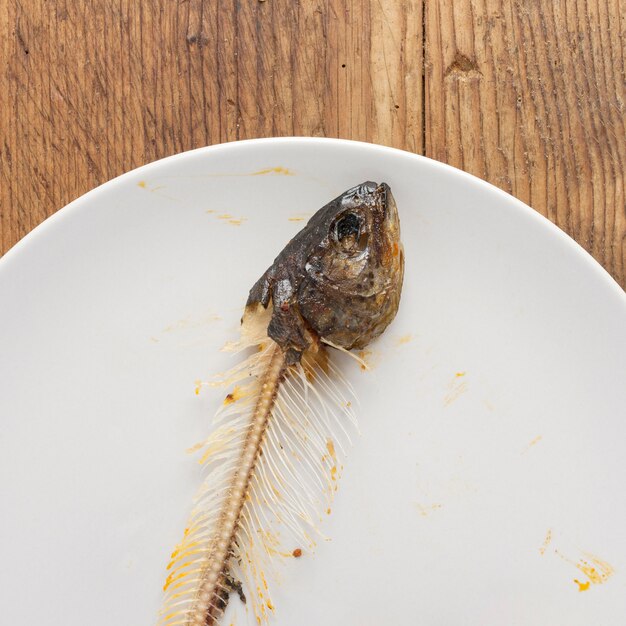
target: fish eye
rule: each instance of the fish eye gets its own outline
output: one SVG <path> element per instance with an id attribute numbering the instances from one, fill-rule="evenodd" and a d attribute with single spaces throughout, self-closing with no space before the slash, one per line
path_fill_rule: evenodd
<path id="1" fill-rule="evenodd" d="M 342 216 L 337 222 L 335 228 L 336 237 L 337 241 L 341 243 L 348 238 L 351 242 L 359 239 L 361 220 L 355 213 L 349 212 Z"/>

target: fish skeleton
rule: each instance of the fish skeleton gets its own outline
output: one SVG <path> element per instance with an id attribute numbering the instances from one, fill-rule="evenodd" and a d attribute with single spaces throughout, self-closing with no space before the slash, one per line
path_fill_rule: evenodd
<path id="1" fill-rule="evenodd" d="M 249 596 L 258 622 L 265 623 L 274 609 L 264 572 L 276 554 L 285 554 L 278 528 L 297 546 L 313 546 L 311 535 L 334 494 L 338 460 L 349 440 L 348 429 L 356 424 L 346 388 L 350 388 L 328 353 L 334 349 L 344 351 L 363 348 L 384 331 L 397 313 L 405 268 L 397 209 L 389 185 L 366 182 L 348 190 L 317 211 L 303 229 L 291 240 L 250 291 L 242 319 L 241 338 L 231 349 L 254 352 L 223 376 L 220 383 L 233 386 L 216 417 L 216 428 L 203 445 L 201 461 L 207 472 L 183 537 L 171 556 L 158 626 L 218 626 L 232 592 L 237 592 L 242 600 Z M 297 548 L 292 554 L 299 557 L 302 548 Z"/>

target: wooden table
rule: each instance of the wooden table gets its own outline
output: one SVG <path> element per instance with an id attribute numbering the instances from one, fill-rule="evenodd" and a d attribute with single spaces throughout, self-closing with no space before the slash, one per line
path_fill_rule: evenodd
<path id="1" fill-rule="evenodd" d="M 382 143 L 439 159 L 484 178 L 526 202 L 560 226 L 586 248 L 622 285 L 626 285 L 626 74 L 626 0 L 432 0 L 58 0 L 5 0 L 0 9 L 0 254 L 50 214 L 88 190 L 125 171 L 170 154 L 213 143 L 273 135 L 306 135 L 340 137 Z"/>

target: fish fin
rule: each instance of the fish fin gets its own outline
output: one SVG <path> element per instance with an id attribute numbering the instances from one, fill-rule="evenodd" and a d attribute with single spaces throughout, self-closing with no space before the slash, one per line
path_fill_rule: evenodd
<path id="1" fill-rule="evenodd" d="M 240 351 L 254 346 L 254 353 L 210 384 L 228 384 L 232 389 L 215 416 L 214 430 L 205 442 L 195 447 L 204 476 L 182 539 L 172 553 L 164 587 L 165 596 L 158 624 L 162 626 L 195 626 L 200 602 L 209 602 L 210 626 L 217 626 L 233 587 L 232 581 L 242 581 L 246 599 L 258 623 L 266 623 L 274 610 L 269 581 L 278 579 L 277 564 L 285 557 L 313 550 L 317 539 L 321 537 L 320 523 L 330 510 L 346 451 L 357 428 L 352 406 L 352 393 L 338 366 L 329 361 L 325 348 L 305 353 L 300 363 L 287 368 L 275 394 L 258 456 L 249 480 L 237 527 L 229 544 L 226 565 L 216 583 L 219 593 L 204 601 L 201 592 L 220 538 L 219 530 L 225 505 L 231 495 L 242 451 L 251 428 L 252 415 L 265 385 L 264 378 L 279 348 L 273 341 L 253 328 L 253 323 L 232 350 Z"/>
<path id="2" fill-rule="evenodd" d="M 222 512 L 229 496 L 243 445 L 250 427 L 251 415 L 260 392 L 261 380 L 270 360 L 274 347 L 267 339 L 263 348 L 255 351 L 229 371 L 209 383 L 214 386 L 225 384 L 232 385 L 232 391 L 227 396 L 214 417 L 214 430 L 206 440 L 192 448 L 202 468 L 202 483 L 195 496 L 193 508 L 181 540 L 172 553 L 167 568 L 167 576 L 163 589 L 165 594 L 157 624 L 165 626 L 192 626 L 189 615 L 198 598 L 199 591 L 218 539 L 216 535 Z M 218 581 L 226 594 L 227 586 L 223 581 Z M 212 626 L 220 623 L 216 618 Z M 238 349 L 249 347 L 243 344 Z"/>
<path id="3" fill-rule="evenodd" d="M 343 379 L 337 366 L 328 362 L 326 351 L 322 348 L 318 354 L 305 353 L 301 364 L 291 366 L 279 390 L 264 439 L 263 452 L 258 460 L 248 498 L 244 506 L 239 529 L 237 533 L 234 571 L 244 583 L 249 602 L 259 623 L 266 623 L 274 610 L 270 582 L 280 580 L 280 563 L 296 554 L 313 553 L 318 539 L 326 539 L 320 526 L 329 513 L 336 493 L 345 457 L 353 436 L 358 430 L 352 406 L 352 391 Z"/>

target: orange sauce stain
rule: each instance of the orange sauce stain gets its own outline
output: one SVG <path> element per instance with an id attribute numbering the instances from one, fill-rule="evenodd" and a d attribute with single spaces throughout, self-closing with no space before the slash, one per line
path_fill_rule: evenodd
<path id="1" fill-rule="evenodd" d="M 312 213 L 304 212 L 300 212 L 302 213 L 297 213 L 287 218 L 289 222 L 300 222 L 307 221 L 312 215 Z"/>
<path id="2" fill-rule="evenodd" d="M 361 370 L 366 371 L 371 369 L 371 363 L 368 362 L 368 357 L 371 357 L 373 351 L 367 350 L 362 350 L 357 353 L 360 360 L 362 361 L 360 365 Z"/>
<path id="3" fill-rule="evenodd" d="M 539 435 L 536 437 L 531 441 L 529 443 L 526 447 L 522 452 L 522 454 L 523 454 L 527 453 L 530 449 L 542 440 L 542 435 Z"/>
<path id="4" fill-rule="evenodd" d="M 585 575 L 589 579 L 583 583 L 575 579 L 574 581 L 579 587 L 579 591 L 585 591 L 589 588 L 591 584 L 597 585 L 605 583 L 615 572 L 614 568 L 607 562 L 592 554 L 583 551 L 583 557 L 579 558 L 578 562 L 573 561 L 557 549 L 553 551 L 563 560 L 573 565 Z"/>
<path id="5" fill-rule="evenodd" d="M 171 555 L 171 559 L 166 569 L 170 569 L 176 562 L 182 554 L 192 554 L 198 551 L 192 551 L 190 550 L 200 544 L 197 542 L 191 542 L 188 544 L 184 545 L 184 542 L 181 542 L 174 550 Z"/>
<path id="6" fill-rule="evenodd" d="M 614 573 L 613 567 L 608 563 L 591 554 L 585 553 L 586 559 L 580 559 L 580 560 L 576 567 L 586 575 L 592 584 L 604 584 Z"/>
<path id="7" fill-rule="evenodd" d="M 454 402 L 468 390 L 468 382 L 464 379 L 467 375 L 467 371 L 457 371 L 448 386 L 448 391 L 444 399 L 444 406 L 449 406 Z"/>
<path id="8" fill-rule="evenodd" d="M 221 450 L 225 444 L 223 441 L 214 441 L 209 445 L 202 456 L 198 461 L 198 464 L 203 465 L 207 462 L 210 457 Z M 202 444 L 201 447 L 206 444 Z"/>
<path id="9" fill-rule="evenodd" d="M 187 455 L 188 454 L 192 454 L 197 451 L 204 447 L 206 443 L 206 441 L 202 441 L 195 444 L 191 447 L 186 450 Z"/>
<path id="10" fill-rule="evenodd" d="M 394 242 L 393 244 L 393 248 L 392 253 L 394 257 L 397 257 L 399 253 L 399 246 L 397 242 Z"/>
<path id="11" fill-rule="evenodd" d="M 336 460 L 336 454 L 333 441 L 330 439 L 328 439 L 326 445 L 328 451 L 331 457 L 335 462 Z"/>
<path id="12" fill-rule="evenodd" d="M 332 514 L 331 513 L 331 508 L 327 508 L 326 513 L 328 515 Z"/>
<path id="13" fill-rule="evenodd" d="M 337 478 L 337 467 L 335 466 L 334 465 L 331 469 L 331 476 L 332 480 L 336 480 Z"/>
<path id="14" fill-rule="evenodd" d="M 548 529 L 546 536 L 542 545 L 539 551 L 541 555 L 545 554 L 545 552 L 552 539 L 552 533 L 551 529 Z"/>
<path id="15" fill-rule="evenodd" d="M 217 218 L 222 221 L 230 224 L 236 226 L 241 226 L 248 219 L 244 217 L 234 217 L 233 215 L 226 213 L 222 213 L 224 214 L 217 215 Z M 210 210 L 206 213 L 215 213 L 215 211 Z"/>
<path id="16" fill-rule="evenodd" d="M 256 176 L 272 174 L 290 176 L 296 175 L 294 172 L 286 168 L 279 166 L 276 167 L 268 168 L 257 171 L 250 174 L 252 176 Z"/>
<path id="17" fill-rule="evenodd" d="M 205 212 L 208 214 L 213 214 L 217 211 L 210 209 L 206 210 Z"/>
<path id="18" fill-rule="evenodd" d="M 139 187 L 145 189 L 146 187 L 146 182 L 144 181 L 139 181 L 137 184 Z"/>
<path id="19" fill-rule="evenodd" d="M 399 337 L 396 341 L 397 346 L 407 344 L 412 340 L 412 334 L 409 333 Z"/>
<path id="20" fill-rule="evenodd" d="M 178 582 L 177 584 L 172 586 L 172 589 L 177 590 L 175 589 L 180 589 L 188 585 L 188 581 Z M 178 597 L 182 597 L 185 595 L 183 591 L 182 593 L 172 594 L 172 598 Z"/>
<path id="21" fill-rule="evenodd" d="M 277 550 L 273 547 L 271 545 L 267 545 L 266 547 L 267 551 L 270 555 L 277 555 L 288 558 L 294 556 L 293 553 L 288 552 L 284 552 Z"/>
<path id="22" fill-rule="evenodd" d="M 162 591 L 167 591 L 170 586 L 176 581 L 184 578 L 192 572 L 184 572 L 178 573 L 175 571 L 169 574 L 167 578 L 164 586 Z"/>
<path id="23" fill-rule="evenodd" d="M 441 509 L 444 505 L 437 503 L 431 505 L 425 506 L 418 504 L 416 504 L 420 515 L 423 517 L 428 517 L 432 513 L 437 510 Z"/>
<path id="24" fill-rule="evenodd" d="M 468 385 L 467 382 L 456 383 L 456 376 L 454 380 L 450 390 L 446 395 L 444 399 L 444 406 L 449 406 L 465 393 L 468 389 Z"/>
<path id="25" fill-rule="evenodd" d="M 274 611 L 274 607 L 275 608 L 271 601 L 272 600 L 268 600 L 266 604 L 267 604 L 268 609 L 271 609 L 269 610 Z"/>

